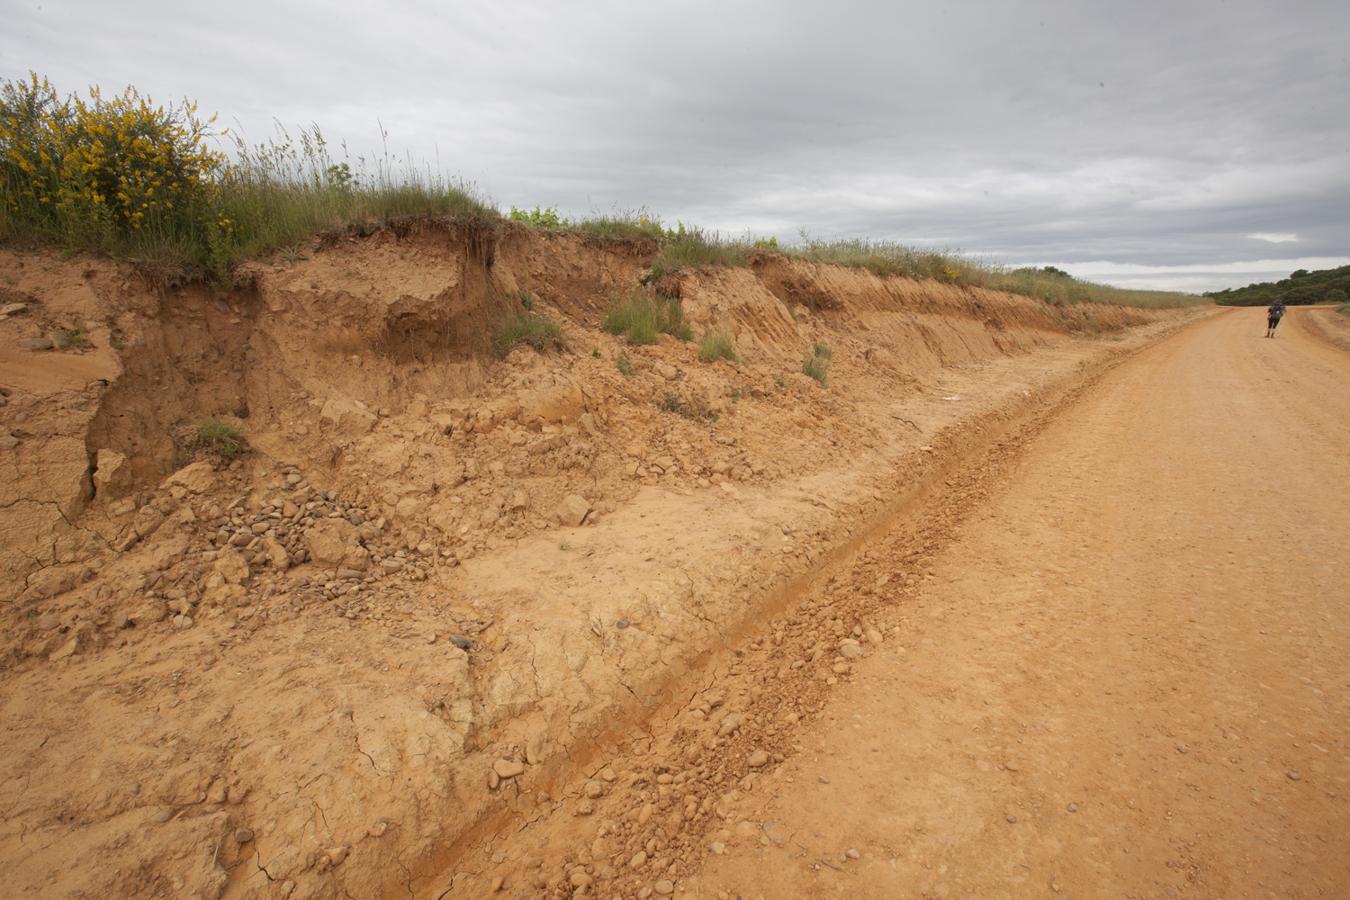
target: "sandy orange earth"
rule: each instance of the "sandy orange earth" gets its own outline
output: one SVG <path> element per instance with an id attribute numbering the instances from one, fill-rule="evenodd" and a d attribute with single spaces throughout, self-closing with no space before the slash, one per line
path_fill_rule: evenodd
<path id="1" fill-rule="evenodd" d="M 1350 355 L 1327 338 L 1346 331 L 1329 310 L 1294 310 L 1276 340 L 1265 340 L 1261 310 L 1233 310 L 1198 321 L 1136 353 L 1023 425 L 788 601 L 785 611 L 707 667 L 703 683 L 614 750 L 513 829 L 483 840 L 425 885 L 424 896 L 591 894 L 608 897 L 1343 897 L 1350 893 L 1350 476 Z"/>
<path id="2" fill-rule="evenodd" d="M 644 287 L 654 245 L 416 221 L 366 234 L 323 236 L 290 256 L 253 264 L 233 290 L 154 289 L 124 265 L 38 253 L 0 252 L 0 866 L 16 895 L 286 898 L 449 896 L 898 896 L 957 893 L 1199 895 L 1342 890 L 1344 738 L 1330 727 L 1343 710 L 1345 566 L 1348 320 L 1327 310 L 1295 310 L 1278 341 L 1262 341 L 1259 311 L 1152 311 L 1086 304 L 1061 307 L 980 288 L 890 277 L 763 254 L 749 268 L 688 270 Z M 634 344 L 601 328 L 607 310 L 633 295 L 678 301 L 696 340 Z M 494 332 L 525 309 L 558 324 L 565 346 L 491 353 Z M 252 449 L 231 463 L 194 441 L 204 417 L 236 423 Z M 737 359 L 700 359 L 698 335 L 728 338 Z M 826 384 L 805 376 L 803 359 L 824 357 Z"/>

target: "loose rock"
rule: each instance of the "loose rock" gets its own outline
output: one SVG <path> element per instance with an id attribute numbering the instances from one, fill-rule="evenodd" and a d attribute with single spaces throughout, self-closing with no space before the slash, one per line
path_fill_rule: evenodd
<path id="1" fill-rule="evenodd" d="M 524 764 L 515 760 L 499 759 L 493 763 L 493 770 L 500 778 L 505 779 L 515 778 L 524 772 Z"/>
<path id="2" fill-rule="evenodd" d="M 555 519 L 564 526 L 577 527 L 583 524 L 592 509 L 589 502 L 579 495 L 571 494 L 566 496 L 556 509 L 554 513 Z"/>

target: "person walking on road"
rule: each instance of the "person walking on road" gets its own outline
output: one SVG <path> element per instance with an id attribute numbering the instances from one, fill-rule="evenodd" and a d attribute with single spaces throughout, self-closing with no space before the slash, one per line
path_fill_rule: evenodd
<path id="1" fill-rule="evenodd" d="M 1275 337 L 1276 328 L 1286 311 L 1285 303 L 1277 299 L 1268 309 L 1268 329 L 1266 335 L 1267 339 Z"/>

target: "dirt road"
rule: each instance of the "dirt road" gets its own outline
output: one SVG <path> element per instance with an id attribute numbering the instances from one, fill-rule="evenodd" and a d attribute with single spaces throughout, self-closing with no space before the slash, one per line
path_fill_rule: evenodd
<path id="1" fill-rule="evenodd" d="M 920 523 L 899 523 L 709 676 L 708 687 L 625 749 L 509 841 L 489 842 L 466 860 L 451 895 L 497 876 L 517 896 L 576 885 L 604 896 L 883 897 L 914 896 L 1346 896 L 1350 888 L 1350 553 L 1350 355 L 1311 334 L 1293 313 L 1277 340 L 1263 340 L 1261 310 L 1220 313 L 1167 338 L 1114 368 L 1044 424 L 1002 445 L 984 464 L 952 481 Z"/>

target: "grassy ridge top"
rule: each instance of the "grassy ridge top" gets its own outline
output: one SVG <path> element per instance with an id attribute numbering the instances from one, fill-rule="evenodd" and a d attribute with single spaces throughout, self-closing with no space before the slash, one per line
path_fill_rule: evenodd
<path id="1" fill-rule="evenodd" d="M 892 243 L 855 240 L 780 246 L 776 240 L 729 239 L 680 224 L 672 229 L 642 212 L 570 220 L 551 209 L 511 210 L 505 215 L 470 185 L 402 160 L 335 157 L 317 126 L 253 145 L 217 132 L 190 102 L 158 105 L 132 88 L 109 98 L 92 89 L 87 97 L 59 95 L 46 79 L 33 74 L 27 79 L 0 82 L 0 241 L 97 252 L 132 261 L 165 284 L 206 278 L 227 284 L 237 263 L 275 252 L 287 252 L 314 234 L 358 223 L 385 222 L 409 216 L 438 217 L 496 228 L 510 220 L 538 230 L 578 233 L 599 240 L 645 241 L 654 244 L 653 277 L 693 267 L 747 265 L 754 253 L 775 252 L 806 260 L 866 269 L 882 276 L 897 275 L 1009 291 L 1057 304 L 1091 302 L 1156 307 L 1208 302 L 1206 298 L 1162 292 L 1124 290 L 1078 280 L 1057 269 L 1005 269 L 947 252 L 922 251 Z M 230 154 L 213 148 L 214 138 L 233 140 Z"/>

